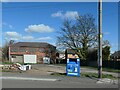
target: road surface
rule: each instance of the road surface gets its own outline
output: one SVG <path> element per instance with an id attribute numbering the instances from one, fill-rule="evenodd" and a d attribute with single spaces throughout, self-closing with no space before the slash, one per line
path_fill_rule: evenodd
<path id="1" fill-rule="evenodd" d="M 2 81 L 2 88 L 118 88 L 118 84 L 108 83 L 96 83 L 97 81 L 97 79 L 82 77 L 77 77 L 61 76 L 52 76 L 44 75 L 46 76 L 40 75 L 42 76 L 38 75 L 30 75 L 22 74 L 18 75 L 20 74 L 14 75 L 16 74 L 10 74 L 8 75 L 4 74 Z M 12 79 L 8 77 L 13 77 Z M 4 78 L 7 77 L 7 79 Z M 26 78 L 30 78 L 28 79 Z M 24 78 L 21 78 L 22 77 Z M 31 78 L 31 81 L 30 79 Z M 37 80 L 38 79 L 40 80 Z"/>

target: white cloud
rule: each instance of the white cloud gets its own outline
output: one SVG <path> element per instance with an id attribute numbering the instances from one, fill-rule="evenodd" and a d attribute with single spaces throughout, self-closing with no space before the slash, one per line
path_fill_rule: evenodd
<path id="1" fill-rule="evenodd" d="M 37 39 L 37 40 L 44 41 L 53 39 L 50 37 L 42 37 Z"/>
<path id="2" fill-rule="evenodd" d="M 0 47 L 2 47 L 2 43 L 0 41 Z"/>
<path id="3" fill-rule="evenodd" d="M 2 23 L 0 23 L 0 28 L 2 28 Z"/>
<path id="4" fill-rule="evenodd" d="M 5 33 L 5 39 L 10 40 L 19 40 L 21 38 L 21 34 L 20 34 L 16 32 L 9 32 L 9 31 Z"/>
<path id="5" fill-rule="evenodd" d="M 25 40 L 33 40 L 35 38 L 32 36 L 23 36 L 22 39 Z"/>
<path id="6" fill-rule="evenodd" d="M 5 39 L 9 41 L 10 40 L 21 40 L 25 41 L 23 40 L 28 41 L 32 41 L 30 40 L 39 41 L 45 41 L 53 39 L 52 38 L 48 36 L 49 37 L 44 37 L 36 38 L 32 36 L 24 36 L 16 32 L 12 32 L 8 31 L 9 32 L 5 32 Z"/>
<path id="7" fill-rule="evenodd" d="M 67 18 L 72 19 L 73 19 L 73 20 L 79 16 L 78 12 L 76 11 L 67 11 L 64 13 L 60 11 L 57 12 L 52 14 L 51 16 L 54 17 L 59 17 L 63 19 Z"/>
<path id="8" fill-rule="evenodd" d="M 40 41 L 45 41 L 53 39 L 50 37 L 45 37 L 35 38 L 32 36 L 24 36 L 20 39 L 24 40 L 28 40 L 31 41 L 29 40 Z"/>
<path id="9" fill-rule="evenodd" d="M 54 42 L 55 43 L 51 42 L 50 43 L 50 44 L 56 46 L 56 43 Z"/>
<path id="10" fill-rule="evenodd" d="M 112 45 L 111 43 L 112 47 L 118 47 L 119 46 L 118 43 L 112 43 Z"/>
<path id="11" fill-rule="evenodd" d="M 10 27 L 8 28 L 13 29 L 13 26 L 11 25 L 8 26 Z"/>
<path id="12" fill-rule="evenodd" d="M 65 18 L 69 18 L 74 19 L 77 17 L 78 17 L 78 12 L 76 11 L 68 11 L 64 14 Z"/>
<path id="13" fill-rule="evenodd" d="M 2 25 L 7 25 L 7 23 L 3 22 Z"/>
<path id="14" fill-rule="evenodd" d="M 11 25 L 5 22 L 3 22 L 2 25 L 3 28 L 4 26 L 10 29 L 14 29 L 15 28 Z"/>
<path id="15" fill-rule="evenodd" d="M 102 34 L 107 35 L 111 34 L 109 33 L 111 32 L 105 32 Z"/>
<path id="16" fill-rule="evenodd" d="M 63 15 L 61 11 L 56 12 L 58 13 L 54 13 L 50 16 L 55 17 L 62 17 Z"/>
<path id="17" fill-rule="evenodd" d="M 48 26 L 43 24 L 38 24 L 40 25 L 29 25 L 28 28 L 25 29 L 26 32 L 32 32 L 45 33 L 53 32 L 54 29 Z"/>

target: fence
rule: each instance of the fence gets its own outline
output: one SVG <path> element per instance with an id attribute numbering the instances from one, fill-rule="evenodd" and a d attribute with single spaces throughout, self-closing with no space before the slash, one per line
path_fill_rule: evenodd
<path id="1" fill-rule="evenodd" d="M 102 61 L 102 67 L 108 68 L 119 69 L 120 69 L 120 61 L 115 61 L 105 60 L 107 61 Z M 91 66 L 95 67 L 99 66 L 97 65 L 97 61 L 92 61 L 85 63 L 88 65 L 86 66 Z"/>
<path id="2" fill-rule="evenodd" d="M 103 67 L 109 68 L 120 69 L 120 61 L 103 61 Z"/>

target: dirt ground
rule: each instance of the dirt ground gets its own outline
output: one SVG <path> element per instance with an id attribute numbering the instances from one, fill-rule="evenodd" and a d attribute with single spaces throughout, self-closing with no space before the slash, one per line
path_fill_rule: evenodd
<path id="1" fill-rule="evenodd" d="M 36 75 L 34 74 L 39 75 L 50 75 L 52 73 L 65 73 L 66 71 L 66 67 L 64 66 L 53 65 L 43 64 L 39 64 L 35 65 L 32 65 L 32 69 L 25 72 L 29 74 L 33 74 Z"/>
<path id="2" fill-rule="evenodd" d="M 56 65 L 52 64 L 34 64 L 36 65 L 32 65 L 31 64 L 32 68 L 33 69 L 25 71 L 23 72 L 24 71 L 21 72 L 20 71 L 16 72 L 17 71 L 13 72 L 15 71 L 5 72 L 4 70 L 3 74 L 4 72 L 7 73 L 17 73 L 15 74 L 20 73 L 18 72 L 22 73 L 29 75 L 51 75 L 53 73 L 64 73 L 62 74 L 66 73 L 66 66 L 64 65 L 54 64 Z M 84 72 L 91 73 L 98 73 L 98 71 L 93 69 L 87 68 L 80 68 L 80 72 L 86 73 Z M 105 72 L 104 70 L 103 74 L 110 74 L 116 77 L 120 76 L 117 74 L 119 73 Z M 0 73 L 2 71 L 0 67 Z"/>
<path id="3" fill-rule="evenodd" d="M 36 65 L 31 65 L 31 69 L 30 70 L 24 71 L 24 73 L 33 74 L 45 75 L 49 75 L 54 72 L 59 73 L 65 73 L 66 72 L 66 68 L 67 67 L 58 65 L 46 64 L 34 64 Z M 2 66 L 0 67 L 0 71 L 2 71 Z M 2 65 L 4 66 L 10 66 L 8 65 Z M 14 71 L 13 71 L 14 73 L 16 72 Z M 10 72 L 12 73 L 11 70 Z M 18 72 L 20 72 L 19 70 Z M 9 72 L 9 71 L 8 70 L 8 72 Z"/>

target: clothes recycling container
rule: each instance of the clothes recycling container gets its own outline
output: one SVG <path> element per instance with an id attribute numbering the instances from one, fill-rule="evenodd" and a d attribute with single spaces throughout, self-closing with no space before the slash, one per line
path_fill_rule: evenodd
<path id="1" fill-rule="evenodd" d="M 74 58 L 70 58 L 68 59 L 67 59 L 66 72 L 67 76 L 80 76 L 80 59 L 79 58 L 73 59 Z"/>

